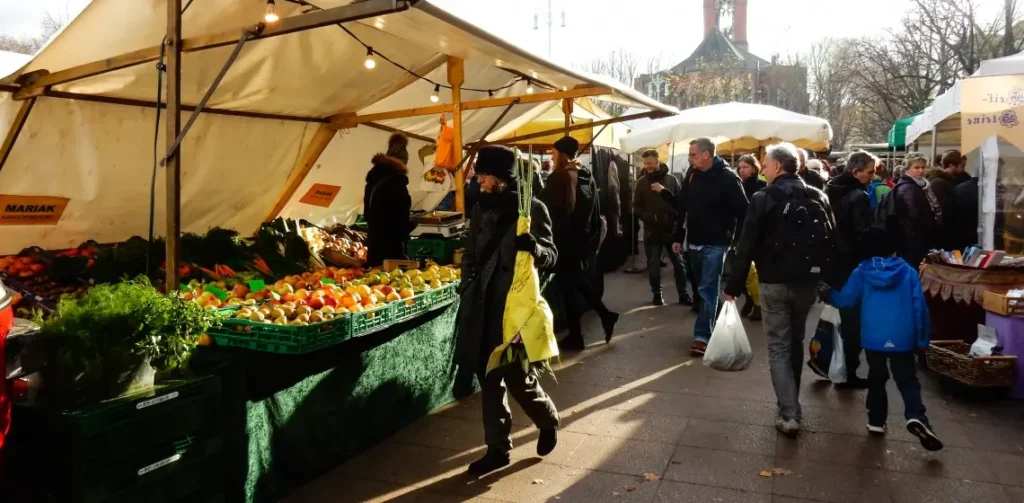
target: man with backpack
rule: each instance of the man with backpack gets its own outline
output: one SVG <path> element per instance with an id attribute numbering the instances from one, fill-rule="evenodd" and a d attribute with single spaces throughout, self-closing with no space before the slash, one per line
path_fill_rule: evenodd
<path id="1" fill-rule="evenodd" d="M 747 211 L 733 265 L 733 271 L 747 271 L 753 261 L 758 271 L 764 328 L 767 340 L 770 371 L 778 402 L 777 429 L 788 435 L 796 435 L 800 429 L 801 413 L 799 394 L 804 352 L 803 343 L 805 326 L 809 311 L 817 299 L 816 289 L 818 282 L 827 277 L 832 265 L 834 253 L 833 239 L 835 224 L 828 198 L 820 191 L 809 186 L 798 176 L 799 154 L 792 144 L 782 143 L 767 147 L 762 170 L 770 186 L 754 195 Z M 730 302 L 745 291 L 745 275 L 733 275 L 726 286 L 723 297 Z"/>
<path id="2" fill-rule="evenodd" d="M 585 346 L 580 320 L 581 313 L 576 302 L 577 291 L 586 301 L 600 316 L 604 330 L 606 343 L 611 340 L 619 315 L 607 309 L 596 290 L 587 278 L 587 260 L 598 253 L 606 230 L 605 221 L 600 212 L 597 183 L 590 169 L 580 165 L 576 158 L 579 144 L 576 139 L 568 136 L 560 139 L 554 143 L 553 163 L 554 168 L 539 199 L 547 205 L 552 218 L 555 247 L 558 251 L 558 259 L 555 274 L 563 294 L 569 335 L 558 344 L 565 350 L 583 350 Z"/>
<path id="3" fill-rule="evenodd" d="M 700 306 L 694 328 L 691 352 L 694 356 L 703 355 L 714 329 L 716 319 L 726 254 L 746 213 L 748 201 L 739 175 L 726 167 L 725 161 L 717 155 L 715 143 L 707 138 L 700 138 L 690 143 L 689 158 L 690 168 L 683 182 L 677 202 L 678 212 L 673 252 L 681 253 L 685 241 L 687 258 L 695 275 Z M 732 270 L 745 272 L 733 276 L 745 279 L 750 268 L 749 262 L 745 268 Z"/>

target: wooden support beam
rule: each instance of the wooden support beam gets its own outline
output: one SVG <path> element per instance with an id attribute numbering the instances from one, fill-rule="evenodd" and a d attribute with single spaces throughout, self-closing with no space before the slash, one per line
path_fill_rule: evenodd
<path id="1" fill-rule="evenodd" d="M 249 30 L 258 33 L 252 40 L 259 40 L 292 33 L 404 11 L 410 6 L 408 0 L 366 0 L 364 1 L 285 18 L 271 25 L 252 24 L 214 34 L 189 38 L 181 41 L 179 45 L 184 52 L 193 52 L 236 44 L 244 30 Z M 20 99 L 19 94 L 32 92 L 31 90 L 60 84 L 106 73 L 141 64 L 158 60 L 160 53 L 160 45 L 133 51 L 128 53 L 39 76 L 15 95 L 15 99 Z M 4 84 L 14 84 L 14 77 L 0 82 Z"/>
<path id="2" fill-rule="evenodd" d="M 156 108 L 156 103 L 151 101 L 102 96 L 49 90 L 44 92 L 43 96 L 48 97 L 101 103 L 149 108 Z M 205 114 L 231 116 L 275 120 L 315 123 L 329 123 L 330 119 L 324 118 L 274 114 L 204 107 L 201 112 Z M 180 104 L 181 111 L 194 111 L 197 106 L 186 104 Z M 160 108 L 166 109 L 167 103 L 160 103 Z"/>
<path id="3" fill-rule="evenodd" d="M 342 114 L 335 117 L 333 121 L 336 128 L 341 129 L 350 128 L 368 122 L 377 122 L 387 120 L 439 114 L 444 113 L 449 113 L 454 111 L 454 106 L 450 104 L 440 105 L 393 111 L 360 115 L 350 114 Z"/>
<path id="4" fill-rule="evenodd" d="M 464 82 L 464 63 L 462 59 L 449 56 L 447 62 L 447 74 L 449 84 L 452 88 L 451 92 L 454 105 L 453 116 L 453 125 L 454 135 L 453 139 L 455 154 L 454 160 L 457 166 L 461 165 L 463 154 L 462 146 L 463 132 L 463 127 L 461 86 Z M 455 211 L 465 213 L 465 169 L 457 169 L 455 173 Z"/>
<path id="5" fill-rule="evenodd" d="M 298 160 L 290 173 L 284 190 L 266 217 L 264 221 L 269 222 L 277 218 L 294 195 L 333 138 L 337 130 L 332 124 L 321 124 L 306 149 Z"/>
<path id="6" fill-rule="evenodd" d="M 644 118 L 659 118 L 670 114 L 659 111 L 651 111 L 642 113 L 602 120 L 571 125 L 567 128 L 560 127 L 560 128 L 546 130 L 519 136 L 506 138 L 488 142 L 491 144 L 507 144 L 564 133 L 567 134 L 572 131 L 597 127 L 632 120 Z"/>
<path id="7" fill-rule="evenodd" d="M 514 96 L 462 102 L 459 110 L 464 111 L 508 106 L 518 99 L 520 104 L 538 103 L 583 97 L 606 95 L 614 92 L 610 88 L 598 87 L 587 87 L 570 90 L 519 96 Z M 454 104 L 445 104 L 432 106 L 361 115 L 349 114 L 339 114 L 332 119 L 338 129 L 350 128 L 363 123 L 445 113 L 453 113 L 455 109 Z"/>
<path id="8" fill-rule="evenodd" d="M 182 0 L 167 0 L 167 31 L 164 43 L 167 45 L 165 57 L 167 85 L 167 109 L 165 131 L 165 149 L 170 149 L 181 131 L 181 71 L 182 49 L 182 17 L 181 12 Z M 181 202 L 181 148 L 166 159 L 165 170 L 166 179 L 165 183 L 166 195 L 165 202 L 166 229 L 165 288 L 169 291 L 174 291 L 179 284 L 180 238 L 181 220 L 180 216 Z"/>
<path id="9" fill-rule="evenodd" d="M 30 99 L 22 102 L 20 107 L 8 132 L 0 148 L 0 171 L 2 169 L 11 151 L 12 151 L 16 141 L 21 132 L 30 112 L 36 101 L 35 97 Z"/>
<path id="10" fill-rule="evenodd" d="M 614 90 L 606 87 L 584 87 L 563 91 L 555 91 L 543 93 L 537 93 L 529 95 L 494 98 L 465 102 L 463 104 L 463 110 L 470 110 L 506 106 L 518 98 L 521 104 L 540 103 L 544 102 L 614 94 Z"/>
<path id="11" fill-rule="evenodd" d="M 562 100 L 562 108 L 564 115 L 564 125 L 566 132 L 566 136 L 570 135 L 569 134 L 569 128 L 572 124 L 572 115 L 574 108 L 574 100 L 567 98 Z"/>

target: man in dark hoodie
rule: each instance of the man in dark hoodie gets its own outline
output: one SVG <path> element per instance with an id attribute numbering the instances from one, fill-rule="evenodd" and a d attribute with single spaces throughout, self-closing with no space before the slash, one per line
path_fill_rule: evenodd
<path id="1" fill-rule="evenodd" d="M 695 324 L 691 353 L 696 356 L 703 355 L 714 328 L 719 300 L 725 257 L 746 214 L 748 202 L 741 180 L 733 171 L 727 169 L 725 161 L 716 155 L 716 146 L 709 138 L 700 138 L 690 143 L 689 158 L 690 168 L 683 182 L 677 204 L 679 210 L 673 247 L 673 252 L 680 253 L 685 243 L 688 258 L 696 275 L 701 306 Z M 747 272 L 750 267 L 749 262 L 745 268 L 733 270 Z M 746 274 L 737 274 L 738 277 L 746 278 Z"/>
<path id="2" fill-rule="evenodd" d="M 952 221 L 954 188 L 958 185 L 957 176 L 961 167 L 962 157 L 959 151 L 951 150 L 942 155 L 940 166 L 927 171 L 926 178 L 930 189 L 937 199 L 943 215 L 938 222 L 939 228 L 935 245 L 945 249 L 951 249 L 956 241 Z"/>
<path id="3" fill-rule="evenodd" d="M 662 252 L 667 252 L 672 263 L 679 304 L 691 305 L 693 301 L 686 289 L 687 279 L 683 256 L 680 250 L 670 249 L 674 226 L 678 217 L 678 211 L 674 200 L 680 193 L 679 181 L 670 174 L 667 166 L 659 161 L 659 156 L 656 150 L 648 150 L 642 153 L 644 174 L 636 183 L 634 195 L 634 212 L 644 224 L 644 245 L 647 258 L 647 268 L 654 305 L 664 305 L 660 272 Z"/>
<path id="4" fill-rule="evenodd" d="M 376 154 L 372 160 L 373 166 L 366 176 L 366 185 L 364 189 L 363 211 L 368 227 L 368 249 L 367 266 L 380 266 L 385 259 L 406 259 L 406 247 L 411 232 L 415 226 L 410 220 L 410 212 L 412 203 L 408 188 L 409 179 L 406 164 L 408 160 L 408 139 L 403 135 L 397 133 L 390 136 L 386 153 Z"/>
<path id="5" fill-rule="evenodd" d="M 876 159 L 870 153 L 860 150 L 849 154 L 846 163 L 847 169 L 840 175 L 830 180 L 825 192 L 833 209 L 836 225 L 837 257 L 834 275 L 829 281 L 836 289 L 841 288 L 863 260 L 869 257 L 865 252 L 865 239 L 872 227 L 873 215 L 868 195 L 865 191 L 875 174 Z M 840 310 L 842 322 L 840 326 L 846 362 L 847 382 L 835 385 L 837 389 L 866 389 L 867 381 L 856 376 L 860 363 L 860 308 L 856 307 Z M 827 369 L 812 368 L 815 372 L 827 377 Z"/>
<path id="6" fill-rule="evenodd" d="M 826 183 L 824 178 L 818 172 L 808 168 L 807 163 L 809 156 L 808 152 L 803 149 L 798 149 L 799 159 L 799 167 L 798 174 L 805 183 L 810 186 L 823 191 Z"/>
<path id="7" fill-rule="evenodd" d="M 600 247 L 600 237 L 593 234 L 601 232 L 598 221 L 600 209 L 597 202 L 597 184 L 590 169 L 580 165 L 576 159 L 579 144 L 577 140 L 567 135 L 554 143 L 555 150 L 552 161 L 555 166 L 539 199 L 546 204 L 552 216 L 554 240 L 559 255 L 555 278 L 559 282 L 563 296 L 569 336 L 559 342 L 560 349 L 582 351 L 585 347 L 580 320 L 581 315 L 576 300 L 577 294 L 582 295 L 587 302 L 600 316 L 605 333 L 606 344 L 611 340 L 619 315 L 606 308 L 600 295 L 587 278 L 587 261 Z M 587 229 L 588 222 L 592 228 Z"/>

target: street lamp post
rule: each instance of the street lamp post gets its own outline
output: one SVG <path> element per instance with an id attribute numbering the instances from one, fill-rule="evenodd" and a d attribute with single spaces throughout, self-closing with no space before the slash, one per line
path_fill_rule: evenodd
<path id="1" fill-rule="evenodd" d="M 554 24 L 552 0 L 547 0 L 547 16 L 548 38 L 548 58 L 552 59 L 552 44 Z M 561 27 L 566 28 L 566 14 L 564 8 L 561 11 Z M 539 30 L 539 16 L 535 13 L 534 20 L 534 30 Z"/>

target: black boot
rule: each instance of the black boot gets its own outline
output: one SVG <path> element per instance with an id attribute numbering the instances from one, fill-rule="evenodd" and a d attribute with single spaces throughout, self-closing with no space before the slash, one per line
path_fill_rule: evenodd
<path id="1" fill-rule="evenodd" d="M 585 343 L 582 334 L 571 334 L 557 343 L 559 348 L 564 351 L 583 351 L 585 348 Z"/>
<path id="2" fill-rule="evenodd" d="M 616 324 L 620 317 L 618 313 L 609 312 L 602 317 L 602 325 L 605 332 L 605 340 L 608 344 L 612 338 L 614 334 L 614 329 Z"/>
<path id="3" fill-rule="evenodd" d="M 483 457 L 471 463 L 468 468 L 468 473 L 476 475 L 483 475 L 502 468 L 510 464 L 510 453 L 493 450 L 489 448 Z"/>
<path id="4" fill-rule="evenodd" d="M 746 317 L 750 316 L 755 307 L 754 303 L 749 296 L 747 296 L 744 304 L 740 312 L 741 317 Z"/>
<path id="5" fill-rule="evenodd" d="M 679 294 L 679 298 L 678 303 L 684 306 L 692 306 L 694 302 L 693 298 L 687 292 L 683 292 Z"/>
<path id="6" fill-rule="evenodd" d="M 664 298 L 662 294 L 658 293 L 659 294 L 654 294 L 652 302 L 652 305 L 657 306 L 664 306 L 665 302 Z"/>
<path id="7" fill-rule="evenodd" d="M 551 453 L 554 449 L 557 443 L 557 434 L 555 429 L 541 429 L 537 445 L 537 454 L 542 457 Z"/>
<path id="8" fill-rule="evenodd" d="M 762 312 L 760 306 L 754 306 L 748 318 L 752 321 L 762 321 Z"/>
<path id="9" fill-rule="evenodd" d="M 698 297 L 693 303 L 691 307 L 691 311 L 694 313 L 699 313 L 701 309 L 701 306 L 702 302 Z"/>

